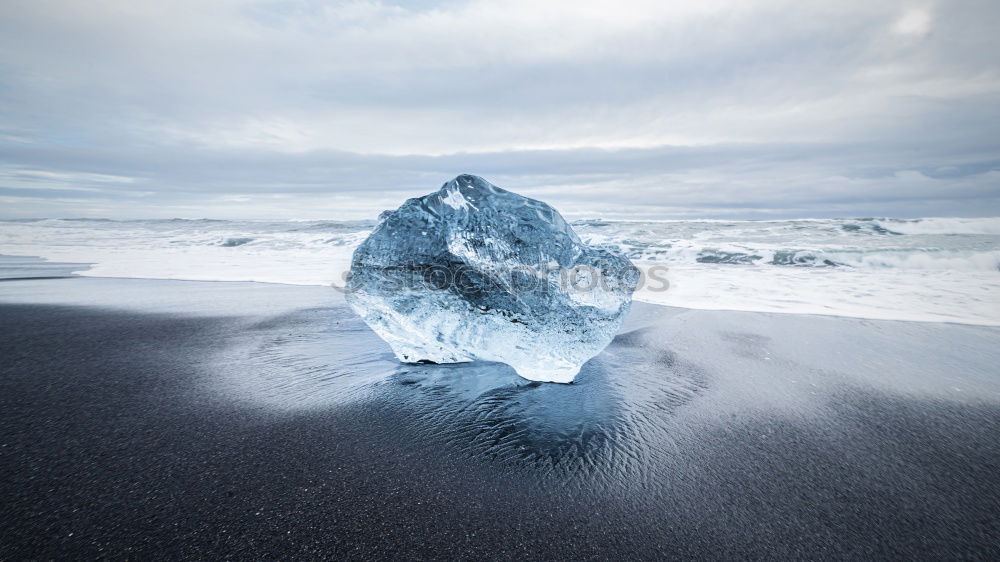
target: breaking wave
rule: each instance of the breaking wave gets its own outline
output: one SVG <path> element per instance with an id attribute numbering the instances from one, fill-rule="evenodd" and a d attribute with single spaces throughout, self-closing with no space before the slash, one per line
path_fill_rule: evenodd
<path id="1" fill-rule="evenodd" d="M 671 221 L 655 222 L 586 220 L 574 222 L 574 226 L 584 239 L 622 253 L 635 261 L 674 264 L 750 265 L 754 266 L 886 269 L 993 271 L 1000 269 L 1000 218 L 954 219 L 934 218 L 916 219 L 861 218 L 857 219 L 812 219 L 777 221 Z"/>
<path id="2" fill-rule="evenodd" d="M 848 251 L 781 250 L 750 253 L 706 249 L 700 251 L 695 261 L 704 264 L 726 264 L 810 267 L 851 267 L 865 269 L 899 269 L 977 271 L 1000 271 L 1000 251 L 972 252 L 950 252 L 934 249 L 902 249 L 876 252 Z"/>
<path id="3" fill-rule="evenodd" d="M 669 291 L 638 293 L 636 299 L 685 307 L 800 312 L 900 319 L 925 319 L 1000 324 L 1000 310 L 994 305 L 1000 284 L 1000 218 L 868 218 L 747 221 L 705 220 L 627 221 L 597 219 L 572 221 L 573 228 L 584 241 L 627 256 L 641 268 L 668 267 Z M 354 249 L 372 231 L 375 221 L 238 221 L 203 219 L 135 220 L 56 219 L 0 220 L 0 254 L 42 257 L 53 261 L 94 264 L 82 275 L 228 281 L 256 281 L 311 285 L 342 284 Z"/>
<path id="4" fill-rule="evenodd" d="M 241 246 L 252 242 L 255 238 L 247 237 L 230 237 L 222 241 L 220 245 L 224 247 L 232 247 Z"/>

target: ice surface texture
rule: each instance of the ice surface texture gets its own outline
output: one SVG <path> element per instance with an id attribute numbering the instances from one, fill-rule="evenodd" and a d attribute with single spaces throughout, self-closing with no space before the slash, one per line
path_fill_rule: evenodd
<path id="1" fill-rule="evenodd" d="M 406 201 L 397 211 L 382 213 L 380 223 L 354 253 L 346 293 L 348 302 L 375 332 L 390 344 L 398 359 L 405 362 L 455 363 L 480 359 L 510 364 L 523 378 L 539 381 L 571 382 L 583 364 L 607 346 L 614 337 L 630 307 L 640 272 L 627 258 L 583 244 L 559 213 L 545 203 L 514 194 L 473 175 L 462 175 L 444 184 L 438 192 Z"/>

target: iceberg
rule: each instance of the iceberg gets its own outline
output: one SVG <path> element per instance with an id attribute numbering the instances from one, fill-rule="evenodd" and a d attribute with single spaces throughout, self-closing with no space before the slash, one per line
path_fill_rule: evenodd
<path id="1" fill-rule="evenodd" d="M 460 175 L 427 196 L 409 199 L 395 211 L 384 211 L 371 235 L 354 251 L 345 293 L 348 303 L 391 348 L 401 362 L 453 363 L 480 360 L 508 363 L 522 377 L 533 381 L 572 382 L 583 364 L 610 344 L 631 306 L 631 297 L 639 279 L 639 270 L 626 258 L 606 249 L 585 245 L 557 211 L 545 203 L 512 193 L 473 175 Z"/>

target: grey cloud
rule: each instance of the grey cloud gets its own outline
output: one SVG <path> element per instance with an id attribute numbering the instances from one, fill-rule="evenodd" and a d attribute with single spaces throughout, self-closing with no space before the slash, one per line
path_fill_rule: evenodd
<path id="1" fill-rule="evenodd" d="M 994 58 L 1000 44 L 990 23 L 1000 12 L 992 2 L 845 2 L 827 6 L 777 0 L 747 4 L 602 3 L 456 2 L 225 2 L 142 3 L 14 2 L 0 25 L 0 216 L 110 214 L 117 216 L 211 215 L 364 217 L 407 196 L 421 193 L 462 172 L 476 173 L 584 216 L 771 216 L 999 214 L 997 172 L 1000 153 L 1000 73 Z M 926 24 L 899 28 L 900 18 L 916 10 Z M 123 179 L 95 183 L 94 173 Z M 29 179 L 24 171 L 50 174 Z"/>

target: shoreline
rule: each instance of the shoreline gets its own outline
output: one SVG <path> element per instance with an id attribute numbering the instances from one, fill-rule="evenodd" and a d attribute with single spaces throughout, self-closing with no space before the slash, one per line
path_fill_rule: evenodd
<path id="1" fill-rule="evenodd" d="M 879 321 L 933 323 L 990 327 L 1000 327 L 1000 315 L 995 320 L 979 319 L 952 320 L 937 318 L 901 318 L 890 315 L 860 314 L 850 314 L 846 312 L 828 311 L 809 311 L 764 309 L 760 307 L 726 307 L 694 306 L 665 303 L 648 298 L 637 292 L 633 297 L 633 301 L 656 306 L 689 310 L 700 310 L 726 312 L 739 312 L 817 316 Z M 336 289 L 332 283 L 321 284 L 315 283 L 296 283 L 266 280 L 240 279 L 198 279 L 167 277 L 134 277 L 92 274 L 85 269 L 95 265 L 86 263 L 51 262 L 46 258 L 35 256 L 0 254 L 0 274 L 5 268 L 5 261 L 12 259 L 23 259 L 40 260 L 43 266 L 52 264 L 68 268 L 65 277 L 75 277 L 99 279 L 169 281 L 177 281 L 207 283 L 252 283 L 294 287 L 319 287 Z M 0 278 L 2 282 L 8 279 Z"/>

